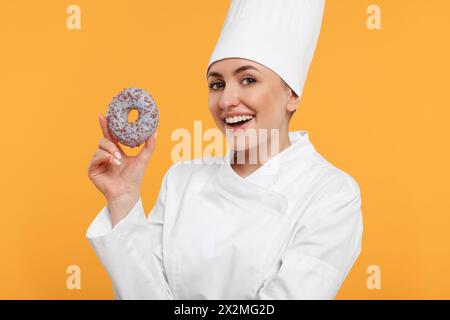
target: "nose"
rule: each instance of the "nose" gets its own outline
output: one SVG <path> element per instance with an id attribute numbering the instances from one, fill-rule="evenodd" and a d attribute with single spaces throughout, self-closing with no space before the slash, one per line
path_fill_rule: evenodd
<path id="1" fill-rule="evenodd" d="M 234 84 L 229 84 L 225 86 L 225 87 L 222 91 L 219 102 L 219 106 L 223 109 L 228 109 L 234 107 L 238 105 L 240 100 L 239 93 L 239 89 L 232 85 Z"/>

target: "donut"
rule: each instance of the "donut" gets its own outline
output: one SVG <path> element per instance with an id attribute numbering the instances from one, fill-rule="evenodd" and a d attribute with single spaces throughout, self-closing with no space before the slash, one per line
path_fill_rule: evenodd
<path id="1" fill-rule="evenodd" d="M 152 96 L 144 90 L 139 88 L 132 87 L 124 89 L 113 98 L 108 107 L 107 118 L 107 125 L 110 132 L 119 142 L 129 147 L 133 148 L 138 146 L 145 142 L 156 130 L 159 119 L 159 113 L 155 102 Z M 138 111 L 138 117 L 136 121 L 131 124 L 128 120 L 128 113 L 134 109 Z"/>

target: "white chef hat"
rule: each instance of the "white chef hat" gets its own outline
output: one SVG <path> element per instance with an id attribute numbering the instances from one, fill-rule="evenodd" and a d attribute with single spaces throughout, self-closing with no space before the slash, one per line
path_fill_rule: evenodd
<path id="1" fill-rule="evenodd" d="M 208 64 L 207 73 L 214 62 L 227 58 L 242 58 L 251 60 L 266 66 L 281 77 L 297 95 L 301 95 L 316 46 L 322 22 L 325 0 L 232 0 L 225 19 L 220 35 Z"/>

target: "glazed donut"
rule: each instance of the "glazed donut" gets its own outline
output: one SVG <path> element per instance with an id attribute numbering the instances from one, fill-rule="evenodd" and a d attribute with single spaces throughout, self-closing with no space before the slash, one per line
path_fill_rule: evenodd
<path id="1" fill-rule="evenodd" d="M 107 122 L 108 128 L 112 135 L 121 143 L 129 147 L 133 148 L 142 144 L 156 131 L 159 119 L 159 113 L 156 104 L 151 95 L 141 88 L 126 88 L 113 98 L 108 108 L 107 117 Z M 133 109 L 137 110 L 139 114 L 137 120 L 131 124 L 128 120 L 128 114 Z"/>

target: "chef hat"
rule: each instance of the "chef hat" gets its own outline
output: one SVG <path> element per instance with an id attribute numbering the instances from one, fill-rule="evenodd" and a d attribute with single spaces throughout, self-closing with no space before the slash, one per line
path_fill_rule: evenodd
<path id="1" fill-rule="evenodd" d="M 207 73 L 212 63 L 225 58 L 241 58 L 248 59 L 266 66 L 281 77 L 297 95 L 301 96 L 309 68 L 317 42 L 322 22 L 325 0 L 232 0 L 222 28 L 221 33 L 207 67 Z"/>

